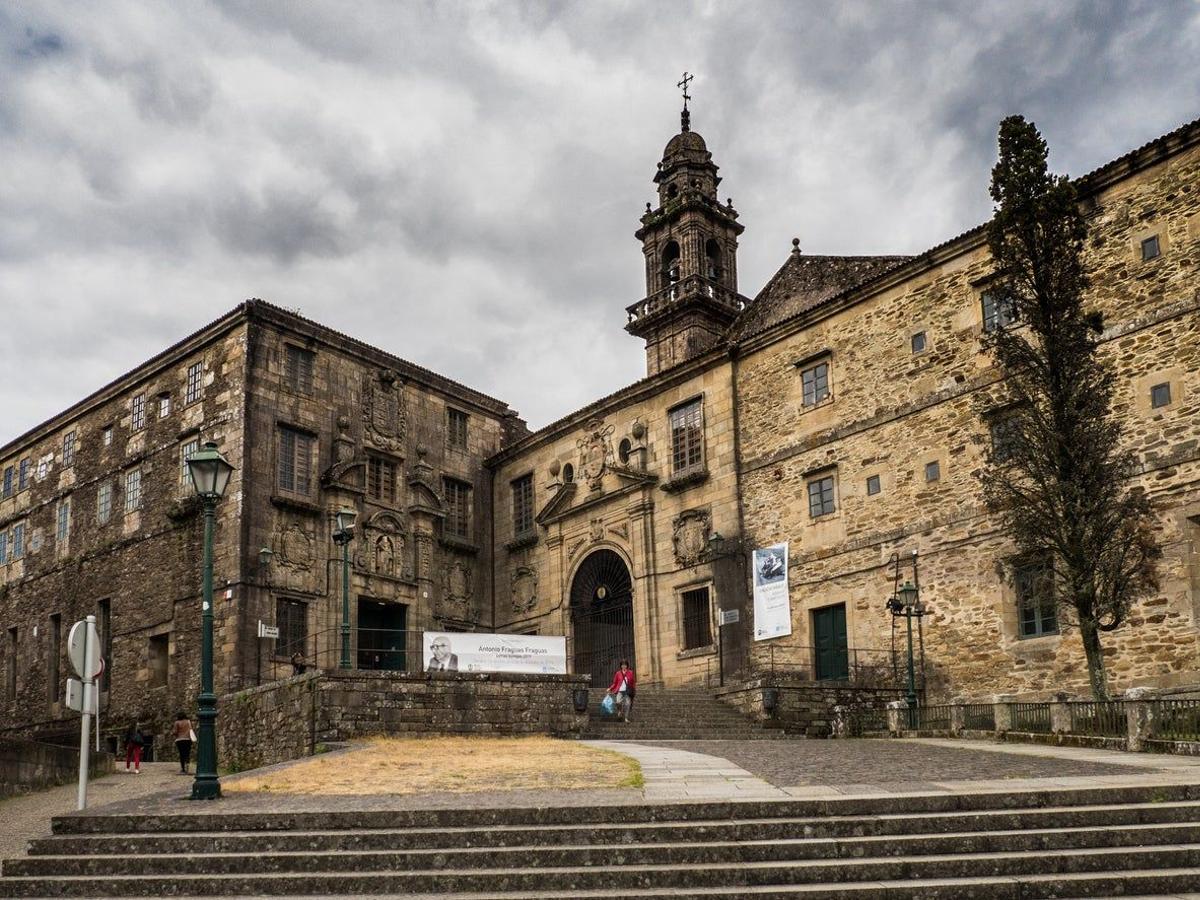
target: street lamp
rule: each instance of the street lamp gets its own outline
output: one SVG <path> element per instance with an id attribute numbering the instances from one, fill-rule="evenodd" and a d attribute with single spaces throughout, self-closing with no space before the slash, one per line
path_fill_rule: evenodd
<path id="1" fill-rule="evenodd" d="M 213 682 L 213 550 L 215 507 L 227 488 L 234 467 L 219 453 L 216 443 L 206 442 L 202 449 L 191 455 L 186 462 L 192 485 L 203 506 L 204 516 L 204 532 L 202 578 L 202 632 L 201 689 L 198 699 L 198 738 L 196 776 L 193 784 L 191 800 L 218 799 L 221 792 L 217 769 L 216 733 L 217 703 Z"/>
<path id="2" fill-rule="evenodd" d="M 906 702 L 910 710 L 917 706 L 913 636 L 913 618 L 919 619 L 926 613 L 919 601 L 919 589 L 913 582 L 907 581 L 901 586 L 897 586 L 892 597 L 888 599 L 886 606 L 893 617 L 904 617 L 907 621 L 907 638 L 908 660 Z M 912 558 L 915 578 L 917 577 L 917 555 L 914 550 Z M 899 556 L 893 558 L 896 565 L 896 582 L 899 582 Z"/>
<path id="3" fill-rule="evenodd" d="M 350 654 L 350 621 L 349 588 L 350 569 L 349 564 L 349 545 L 353 537 L 353 530 L 356 518 L 356 511 L 344 507 L 335 514 L 335 529 L 332 536 L 335 543 L 342 547 L 342 588 L 343 602 L 341 632 L 341 656 L 339 667 L 343 669 L 352 669 Z"/>

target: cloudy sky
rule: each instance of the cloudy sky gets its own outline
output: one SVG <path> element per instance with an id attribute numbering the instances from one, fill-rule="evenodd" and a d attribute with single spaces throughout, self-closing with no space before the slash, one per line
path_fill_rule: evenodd
<path id="1" fill-rule="evenodd" d="M 997 121 L 1021 111 L 1042 127 L 1057 170 L 1079 175 L 1200 115 L 1200 5 L 1190 2 L 849 2 L 396 2 L 49 2 L 0 4 L 0 395 L 5 409 L 0 445 L 251 296 L 265 298 L 506 400 L 537 427 L 644 374 L 642 347 L 623 331 L 624 307 L 643 295 L 640 249 L 633 237 L 663 146 L 678 128 L 679 74 L 693 71 L 693 126 L 705 136 L 746 227 L 740 251 L 741 292 L 753 296 L 785 258 L 793 235 L 812 253 L 916 253 L 984 220 Z"/>

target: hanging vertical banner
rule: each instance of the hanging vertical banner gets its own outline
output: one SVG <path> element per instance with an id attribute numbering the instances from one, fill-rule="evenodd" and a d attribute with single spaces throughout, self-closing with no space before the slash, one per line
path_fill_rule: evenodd
<path id="1" fill-rule="evenodd" d="M 790 602 L 788 590 L 788 543 L 783 543 L 753 550 L 753 572 L 754 640 L 764 640 L 792 634 Z"/>

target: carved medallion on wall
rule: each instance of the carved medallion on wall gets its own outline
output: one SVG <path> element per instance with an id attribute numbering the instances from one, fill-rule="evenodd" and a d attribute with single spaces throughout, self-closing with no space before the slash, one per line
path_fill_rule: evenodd
<path id="1" fill-rule="evenodd" d="M 407 421 L 406 409 L 403 402 L 403 383 L 392 370 L 384 369 L 372 378 L 368 378 L 363 390 L 363 413 L 364 437 L 373 447 L 402 455 Z"/>
<path id="2" fill-rule="evenodd" d="M 604 519 L 598 518 L 590 520 L 590 526 L 589 533 L 590 539 L 594 542 L 598 542 L 604 539 L 605 533 Z"/>
<path id="3" fill-rule="evenodd" d="M 711 515 L 708 510 L 694 509 L 682 512 L 673 522 L 673 536 L 674 552 L 677 563 L 681 566 L 694 566 L 703 561 L 707 553 L 709 539 L 711 532 Z"/>
<path id="4" fill-rule="evenodd" d="M 577 446 L 580 452 L 578 474 L 588 485 L 591 491 L 601 490 L 603 474 L 607 465 L 611 464 L 614 455 L 611 443 L 611 437 L 616 427 L 611 425 L 605 426 L 602 419 L 597 418 L 589 421 L 585 426 L 585 436 L 577 441 Z"/>
<path id="5" fill-rule="evenodd" d="M 311 591 L 315 589 L 314 584 L 315 539 L 311 531 L 298 521 L 280 522 L 272 539 L 275 556 L 271 574 L 273 585 L 286 590 L 301 591 Z"/>
<path id="6" fill-rule="evenodd" d="M 512 573 L 511 588 L 511 607 L 514 612 L 524 612 L 534 608 L 537 604 L 537 594 L 538 582 L 536 570 L 528 566 L 520 566 Z"/>
<path id="7" fill-rule="evenodd" d="M 445 595 L 447 599 L 458 602 L 467 603 L 473 595 L 471 568 L 461 560 L 456 560 L 447 568 L 445 576 Z"/>

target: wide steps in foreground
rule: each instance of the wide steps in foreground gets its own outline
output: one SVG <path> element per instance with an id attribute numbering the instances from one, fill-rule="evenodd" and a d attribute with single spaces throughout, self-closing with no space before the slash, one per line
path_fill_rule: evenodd
<path id="1" fill-rule="evenodd" d="M 0 896 L 49 897 L 194 896 L 280 896 L 599 897 L 795 897 L 1008 898 L 1176 896 L 1200 886 L 1200 785 L 999 794 L 894 796 L 834 800 L 620 806 L 301 813 L 189 813 L 119 816 L 72 816 L 55 819 L 53 836 L 31 842 L 29 857 L 4 863 Z"/>

